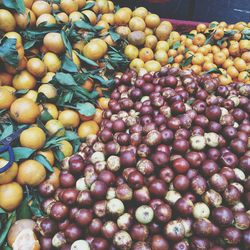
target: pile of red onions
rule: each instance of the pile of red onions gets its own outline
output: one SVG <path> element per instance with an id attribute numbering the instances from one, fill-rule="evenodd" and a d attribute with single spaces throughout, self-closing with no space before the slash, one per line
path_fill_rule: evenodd
<path id="1" fill-rule="evenodd" d="M 250 180 L 249 176 L 250 168 L 250 86 L 239 84 L 220 86 L 218 80 L 207 75 L 199 76 L 195 75 L 189 70 L 181 71 L 175 68 L 163 68 L 159 72 L 138 77 L 134 71 L 127 72 L 115 80 L 116 88 L 112 93 L 108 111 L 105 111 L 101 129 L 98 136 L 90 135 L 81 146 L 80 152 L 69 159 L 64 160 L 60 177 L 60 188 L 55 189 L 49 182 L 42 183 L 38 189 L 45 198 L 42 207 L 48 217 L 38 219 L 37 224 L 42 250 L 58 248 L 64 250 L 72 249 L 81 250 L 130 250 L 208 250 L 237 250 L 250 249 Z"/>

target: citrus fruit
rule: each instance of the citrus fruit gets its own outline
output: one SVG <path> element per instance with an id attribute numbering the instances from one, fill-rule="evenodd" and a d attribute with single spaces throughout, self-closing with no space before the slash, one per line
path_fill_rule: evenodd
<path id="1" fill-rule="evenodd" d="M 63 42 L 61 34 L 56 32 L 50 32 L 45 35 L 43 39 L 43 43 L 48 50 L 57 54 L 58 54 L 62 53 L 65 49 L 64 42 Z"/>
<path id="2" fill-rule="evenodd" d="M 65 128 L 75 128 L 79 125 L 80 121 L 80 120 L 79 116 L 77 112 L 73 110 L 66 110 L 62 111 L 59 115 L 58 120 L 62 123 Z"/>
<path id="3" fill-rule="evenodd" d="M 146 25 L 143 19 L 139 17 L 132 17 L 130 21 L 129 22 L 129 27 L 131 31 L 144 31 L 146 27 Z"/>
<path id="4" fill-rule="evenodd" d="M 98 100 L 98 105 L 101 109 L 106 110 L 108 109 L 108 104 L 110 100 L 109 98 L 104 97 L 100 97 Z"/>
<path id="5" fill-rule="evenodd" d="M 52 151 L 53 150 L 47 150 L 45 151 L 38 151 L 37 154 L 43 155 L 49 162 L 53 167 L 55 160 L 55 159 L 54 155 Z"/>
<path id="6" fill-rule="evenodd" d="M 88 91 L 93 91 L 94 87 L 94 81 L 90 78 L 88 78 L 82 85 L 82 87 Z"/>
<path id="7" fill-rule="evenodd" d="M 38 93 L 43 93 L 48 99 L 55 98 L 57 95 L 57 89 L 51 84 L 42 84 L 38 89 Z"/>
<path id="8" fill-rule="evenodd" d="M 136 58 L 130 62 L 130 66 L 129 64 L 130 69 L 133 69 L 138 73 L 140 69 L 144 67 L 144 63 L 141 59 L 137 58 Z"/>
<path id="9" fill-rule="evenodd" d="M 60 2 L 60 6 L 63 11 L 69 15 L 71 13 L 78 10 L 78 2 L 75 0 L 63 0 Z"/>
<path id="10" fill-rule="evenodd" d="M 1 83 L 3 86 L 8 85 L 8 86 L 12 85 L 13 76 L 10 74 L 6 72 L 0 72 L 0 79 Z"/>
<path id="11" fill-rule="evenodd" d="M 22 220 L 18 220 L 13 224 L 12 225 L 8 233 L 7 239 L 9 246 L 12 246 L 16 239 L 19 234 L 25 229 L 35 230 L 34 229 L 36 224 L 33 220 L 29 219 L 20 219 Z"/>
<path id="12" fill-rule="evenodd" d="M 21 47 L 22 47 L 22 38 L 20 34 L 16 32 L 12 31 L 10 32 L 5 33 L 4 37 L 11 38 L 17 39 L 16 40 L 16 47 L 17 49 Z"/>
<path id="13" fill-rule="evenodd" d="M 36 21 L 36 17 L 34 13 L 34 12 L 27 8 L 26 9 L 24 14 L 20 13 L 21 14 L 15 13 L 15 19 L 18 27 L 22 29 L 26 29 L 26 27 L 27 27 L 29 23 L 31 27 L 35 25 Z"/>
<path id="14" fill-rule="evenodd" d="M 158 25 L 159 27 L 160 21 L 160 17 L 158 15 L 154 14 L 148 14 L 145 18 L 145 20 L 146 26 L 153 29 L 157 27 Z"/>
<path id="15" fill-rule="evenodd" d="M 201 23 L 197 25 L 196 30 L 199 32 L 205 32 L 206 28 L 207 28 L 206 24 Z"/>
<path id="16" fill-rule="evenodd" d="M 152 60 L 153 60 L 154 56 L 154 54 L 152 50 L 153 49 L 148 48 L 144 48 L 140 50 L 139 54 L 139 58 L 145 62 Z"/>
<path id="17" fill-rule="evenodd" d="M 39 106 L 41 113 L 41 115 L 43 115 L 43 111 L 46 110 L 47 110 L 47 112 L 54 118 L 52 119 L 57 119 L 58 117 L 59 112 L 58 111 L 57 107 L 53 104 L 49 103 L 45 103 L 40 105 Z"/>
<path id="18" fill-rule="evenodd" d="M 36 80 L 34 76 L 27 71 L 25 70 L 22 71 L 14 76 L 13 81 L 13 87 L 18 90 L 25 89 L 32 89 L 34 88 L 36 84 Z"/>
<path id="19" fill-rule="evenodd" d="M 150 48 L 150 49 L 154 49 L 156 47 L 158 40 L 156 36 L 152 35 L 150 35 L 146 36 L 146 37 L 144 46 Z"/>
<path id="20" fill-rule="evenodd" d="M 83 14 L 82 13 L 78 11 L 76 11 L 72 12 L 69 16 L 69 21 L 74 22 L 81 20 L 83 18 Z"/>
<path id="21" fill-rule="evenodd" d="M 128 24 L 130 20 L 132 15 L 132 11 L 128 8 L 126 7 L 122 7 L 124 8 L 120 8 L 115 14 L 115 23 L 117 26 L 121 26 L 126 25 Z"/>
<path id="22" fill-rule="evenodd" d="M 236 58 L 234 61 L 234 65 L 238 71 L 241 71 L 239 72 L 246 70 L 247 66 L 245 61 L 244 60 L 240 58 Z"/>
<path id="23" fill-rule="evenodd" d="M 56 188 L 58 188 L 60 185 L 60 178 L 59 180 L 60 170 L 58 168 L 54 167 L 53 168 L 54 172 L 51 174 L 50 175 L 46 181 L 49 183 L 50 183 Z"/>
<path id="24" fill-rule="evenodd" d="M 45 127 L 48 131 L 49 135 L 53 135 L 62 136 L 65 134 L 65 129 L 63 125 L 60 121 L 55 119 L 52 119 L 48 121 L 45 125 Z"/>
<path id="25" fill-rule="evenodd" d="M 37 117 L 39 116 L 40 112 L 39 108 L 37 104 L 31 100 L 27 98 L 19 98 L 13 102 L 10 108 L 10 111 L 11 117 L 19 123 L 26 123 L 30 124 L 35 122 Z"/>
<path id="26" fill-rule="evenodd" d="M 105 13 L 107 14 L 103 14 L 101 17 L 101 21 L 102 20 L 106 22 L 110 25 L 114 25 L 115 21 L 114 18 L 114 14 L 112 13 Z"/>
<path id="27" fill-rule="evenodd" d="M 48 83 L 52 80 L 55 75 L 55 73 L 53 72 L 47 72 L 41 80 L 41 83 Z"/>
<path id="28" fill-rule="evenodd" d="M 124 52 L 124 53 L 130 61 L 131 60 L 132 60 L 138 57 L 139 53 L 139 51 L 137 47 L 133 45 L 130 44 L 126 46 Z"/>
<path id="29" fill-rule="evenodd" d="M 128 28 L 130 27 L 124 26 L 118 26 L 116 29 L 116 33 L 118 33 L 121 37 L 122 39 L 126 39 L 131 32 L 132 31 Z"/>
<path id="30" fill-rule="evenodd" d="M 27 65 L 27 69 L 30 73 L 36 77 L 43 77 L 46 73 L 46 66 L 43 61 L 38 58 L 32 58 L 28 60 Z"/>
<path id="31" fill-rule="evenodd" d="M 14 162 L 8 170 L 2 173 L 0 173 L 0 185 L 2 184 L 6 184 L 11 182 L 16 176 L 17 175 L 18 167 L 17 163 Z M 8 162 L 8 161 L 4 160 L 6 159 L 0 158 L 0 169 L 5 166 Z"/>
<path id="32" fill-rule="evenodd" d="M 229 66 L 227 69 L 227 74 L 229 75 L 234 79 L 238 77 L 239 73 L 239 72 L 235 66 Z"/>
<path id="33" fill-rule="evenodd" d="M 38 149 L 42 148 L 44 146 L 46 139 L 46 135 L 44 131 L 41 128 L 37 127 L 31 127 L 23 131 L 22 132 L 20 135 L 20 144 L 24 147 L 26 147 L 37 150 Z"/>
<path id="34" fill-rule="evenodd" d="M 93 118 L 93 122 L 94 120 L 99 126 L 101 124 L 103 111 L 102 109 L 96 108 L 96 112 Z"/>
<path id="35" fill-rule="evenodd" d="M 56 16 L 60 22 L 65 23 L 69 22 L 69 18 L 67 14 L 65 12 L 61 12 L 57 14 L 56 15 Z"/>
<path id="36" fill-rule="evenodd" d="M 148 14 L 148 10 L 146 8 L 142 7 L 139 7 L 135 9 L 132 14 L 133 16 L 143 18 L 141 19 L 145 19 Z"/>
<path id="37" fill-rule="evenodd" d="M 106 51 L 102 45 L 97 41 L 92 41 L 85 45 L 83 52 L 84 56 L 92 60 L 97 60 L 103 57 L 106 52 Z"/>
<path id="38" fill-rule="evenodd" d="M 73 153 L 73 148 L 71 144 L 67 141 L 66 140 L 62 140 L 59 144 L 59 147 L 62 152 L 66 158 L 67 157 L 68 157 L 72 155 Z"/>
<path id="39" fill-rule="evenodd" d="M 166 41 L 158 41 L 156 47 L 156 52 L 157 50 L 161 50 L 168 51 L 169 49 L 169 43 Z"/>
<path id="40" fill-rule="evenodd" d="M 193 44 L 196 45 L 200 46 L 204 45 L 206 40 L 206 36 L 204 34 L 200 33 L 199 33 L 195 35 L 193 39 Z"/>
<path id="41" fill-rule="evenodd" d="M 23 162 L 19 165 L 19 167 L 17 177 L 17 182 L 22 185 L 38 186 L 36 185 L 38 185 L 45 180 L 46 176 L 46 171 L 43 165 L 37 161 L 35 160 L 27 160 Z"/>
<path id="42" fill-rule="evenodd" d="M 86 0 L 76 0 L 76 1 L 78 5 L 78 9 L 82 9 L 86 4 Z"/>
<path id="43" fill-rule="evenodd" d="M 99 128 L 98 124 L 94 121 L 86 121 L 82 123 L 81 124 L 78 129 L 78 136 L 82 139 L 86 138 L 88 135 L 93 134 L 97 134 L 99 130 Z"/>
<path id="44" fill-rule="evenodd" d="M 37 19 L 36 22 L 36 26 L 39 26 L 41 24 L 45 24 L 43 23 L 50 24 L 56 24 L 56 20 L 54 16 L 50 14 L 45 13 L 45 14 L 40 15 Z"/>
<path id="45" fill-rule="evenodd" d="M 47 14 L 51 13 L 52 9 L 49 3 L 48 3 L 45 1 L 39 0 L 34 2 L 31 9 L 37 17 L 38 17 L 43 14 L 44 14 L 48 13 Z"/>
<path id="46" fill-rule="evenodd" d="M 59 58 L 56 54 L 51 52 L 48 52 L 44 55 L 43 60 L 44 64 L 45 62 L 46 67 L 49 72 L 54 72 L 54 73 L 58 71 L 61 67 L 61 62 Z"/>
<path id="47" fill-rule="evenodd" d="M 154 58 L 155 56 L 155 60 L 159 62 L 162 66 L 167 64 L 168 60 L 168 56 L 166 51 L 162 50 L 157 50 L 155 53 Z M 181 56 L 180 54 L 179 56 Z"/>
<path id="48" fill-rule="evenodd" d="M 158 62 L 154 60 L 149 60 L 151 61 L 147 61 L 144 66 L 144 67 L 147 71 L 148 72 L 156 72 L 160 70 L 161 68 L 161 64 Z"/>
<path id="49" fill-rule="evenodd" d="M 109 11 L 109 5 L 107 0 L 96 0 L 97 5 L 99 8 L 99 10 L 101 14 L 108 13 Z"/>
<path id="50" fill-rule="evenodd" d="M 194 55 L 192 59 L 192 64 L 196 65 L 200 65 L 204 63 L 204 57 L 202 53 L 198 53 L 194 54 Z"/>
<path id="51" fill-rule="evenodd" d="M 168 27 L 168 26 L 160 24 L 156 29 L 155 32 L 156 37 L 157 35 L 158 40 L 159 40 L 163 41 L 168 39 L 170 34 L 172 30 L 173 29 Z"/>
<path id="52" fill-rule="evenodd" d="M 16 22 L 14 17 L 11 13 L 10 11 L 4 9 L 0 9 L 0 30 L 4 32 L 14 31 L 12 30 L 14 30 L 16 26 Z"/>
<path id="53" fill-rule="evenodd" d="M 12 246 L 13 250 L 22 250 L 26 249 L 33 250 L 40 250 L 40 245 L 38 240 L 34 232 L 30 229 L 24 229 L 19 233 Z"/>
<path id="54" fill-rule="evenodd" d="M 19 184 L 15 182 L 11 182 L 11 183 L 0 185 L 0 207 L 9 212 L 13 211 L 21 202 L 23 198 L 23 192 L 22 188 Z"/>
<path id="55" fill-rule="evenodd" d="M 95 13 L 93 11 L 89 10 L 85 10 L 81 12 L 86 16 L 87 16 L 87 17 L 92 25 L 95 25 L 97 21 L 97 17 Z"/>
<path id="56" fill-rule="evenodd" d="M 0 86 L 0 109 L 8 109 L 15 100 L 15 97 L 11 91 L 10 91 L 6 88 L 7 86 L 4 87 Z"/>

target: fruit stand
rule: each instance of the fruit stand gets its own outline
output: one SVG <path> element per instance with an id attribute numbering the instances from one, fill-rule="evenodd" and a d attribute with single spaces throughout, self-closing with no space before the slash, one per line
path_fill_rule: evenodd
<path id="1" fill-rule="evenodd" d="M 244 20 L 230 24 L 223 21 L 201 22 L 175 19 L 159 15 L 146 8 L 149 2 L 163 6 L 172 1 L 148 1 L 140 7 L 132 6 L 130 2 L 99 0 L 31 0 L 9 1 L 2 0 L 0 7 L 0 250 L 151 250 L 250 250 L 250 23 Z"/>

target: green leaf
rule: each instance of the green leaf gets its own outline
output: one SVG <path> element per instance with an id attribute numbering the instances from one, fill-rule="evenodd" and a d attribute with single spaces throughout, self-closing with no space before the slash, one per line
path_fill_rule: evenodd
<path id="1" fill-rule="evenodd" d="M 87 102 L 85 103 L 77 103 L 76 108 L 80 114 L 84 115 L 85 116 L 90 117 L 95 114 L 96 110 L 93 104 Z"/>
<path id="2" fill-rule="evenodd" d="M 14 129 L 13 125 L 11 124 L 7 126 L 2 133 L 0 137 L 0 140 L 2 140 L 13 133 Z"/>
<path id="3" fill-rule="evenodd" d="M 181 43 L 182 42 L 178 41 L 177 42 L 173 44 L 172 49 L 178 49 L 180 47 Z"/>
<path id="4" fill-rule="evenodd" d="M 16 39 L 14 38 L 8 38 L 4 37 L 0 42 L 0 60 L 1 60 L 5 63 L 9 64 L 12 66 L 17 67 L 19 60 L 18 53 L 16 49 Z"/>
<path id="5" fill-rule="evenodd" d="M 41 119 L 41 117 L 38 117 L 36 122 L 39 128 L 41 128 L 47 135 L 48 133 L 48 131 L 45 127 Z"/>
<path id="6" fill-rule="evenodd" d="M 102 86 L 109 87 L 114 83 L 114 79 L 105 80 L 104 78 L 98 75 L 92 75 L 91 73 L 90 78 L 91 78 L 95 80 L 96 80 L 101 83 Z"/>
<path id="7" fill-rule="evenodd" d="M 213 68 L 203 73 L 206 74 L 215 73 L 222 74 L 222 72 L 217 68 Z"/>
<path id="8" fill-rule="evenodd" d="M 27 50 L 28 50 L 33 47 L 36 43 L 38 41 L 34 40 L 30 40 L 32 41 L 27 41 L 24 45 L 24 49 Z"/>
<path id="9" fill-rule="evenodd" d="M 2 3 L 5 7 L 16 10 L 20 15 L 20 13 L 24 14 L 25 12 L 25 8 L 24 1 L 22 0 L 2 0 Z"/>
<path id="10" fill-rule="evenodd" d="M 103 27 L 98 26 L 94 26 L 87 22 L 83 20 L 79 20 L 79 21 L 74 22 L 74 25 L 78 28 L 83 29 L 87 31 L 91 31 L 95 32 L 99 31 L 103 29 Z"/>
<path id="11" fill-rule="evenodd" d="M 92 8 L 95 4 L 95 2 L 89 2 L 81 9 L 84 10 L 88 10 Z"/>
<path id="12" fill-rule="evenodd" d="M 16 215 L 16 214 L 15 210 L 14 212 L 12 212 L 9 216 L 7 221 L 3 229 L 0 234 L 0 246 L 2 246 L 5 241 L 6 238 L 9 230 L 13 222 Z"/>
<path id="13" fill-rule="evenodd" d="M 29 204 L 30 198 L 26 197 L 25 197 L 19 206 L 17 210 L 17 219 L 30 219 L 32 216 L 32 214 L 30 210 Z"/>
<path id="14" fill-rule="evenodd" d="M 58 74 L 57 72 L 53 79 L 55 78 L 55 80 L 62 85 L 68 86 L 77 85 L 77 84 L 74 79 L 72 75 L 71 74 L 59 72 Z"/>
<path id="15" fill-rule="evenodd" d="M 54 172 L 53 168 L 48 160 L 42 155 L 39 154 L 35 156 L 34 159 L 41 163 L 48 171 L 53 172 Z"/>
<path id="16" fill-rule="evenodd" d="M 55 158 L 60 162 L 65 158 L 65 157 L 62 151 L 58 148 L 54 151 Z"/>
<path id="17" fill-rule="evenodd" d="M 65 105 L 63 104 L 70 103 L 71 103 L 74 95 L 73 92 L 74 91 L 70 91 L 66 93 L 62 93 L 64 94 L 60 96 L 59 97 L 57 100 L 57 104 L 63 106 Z"/>
<path id="18" fill-rule="evenodd" d="M 14 147 L 13 150 L 15 158 L 16 163 L 17 162 L 22 159 L 26 159 L 30 157 L 35 151 L 35 150 L 25 147 Z M 9 160 L 9 156 L 8 152 L 5 152 L 0 154 L 0 157 L 6 159 L 4 160 Z"/>
<path id="19" fill-rule="evenodd" d="M 48 139 L 44 146 L 44 149 L 50 148 L 54 148 L 58 146 L 58 145 L 61 141 L 66 139 L 66 137 L 61 137 L 53 136 L 55 137 L 50 137 L 52 138 Z"/>
<path id="20" fill-rule="evenodd" d="M 94 61 L 90 59 L 89 59 L 86 57 L 77 52 L 76 53 L 78 56 L 80 60 L 89 65 L 94 66 L 98 66 L 98 64 Z"/>
<path id="21" fill-rule="evenodd" d="M 66 137 L 66 140 L 71 141 L 78 140 L 79 138 L 79 137 L 75 132 L 71 131 L 66 131 L 64 137 Z"/>
<path id="22" fill-rule="evenodd" d="M 116 42 L 120 40 L 121 39 L 120 35 L 112 30 L 110 30 L 109 33 L 113 41 Z"/>
<path id="23" fill-rule="evenodd" d="M 7 245 L 7 243 L 3 246 L 3 250 L 12 250 L 12 248 Z"/>
<path id="24" fill-rule="evenodd" d="M 189 57 L 180 64 L 182 67 L 188 66 L 192 61 L 193 55 Z"/>
<path id="25" fill-rule="evenodd" d="M 45 107 L 43 107 L 43 111 L 41 112 L 40 117 L 41 121 L 45 123 L 50 120 L 54 118 L 52 116 Z"/>
<path id="26" fill-rule="evenodd" d="M 171 64 L 173 63 L 174 59 L 174 57 L 172 56 L 168 58 L 168 63 Z"/>
<path id="27" fill-rule="evenodd" d="M 64 43 L 66 50 L 66 51 L 70 56 L 71 58 L 72 56 L 72 47 L 70 42 L 64 30 L 61 30 L 61 33 L 62 39 Z"/>
<path id="28" fill-rule="evenodd" d="M 41 217 L 45 215 L 44 214 L 41 209 L 40 206 L 40 202 L 35 196 L 32 200 L 32 202 L 30 206 L 30 209 L 33 215 L 33 216 L 37 217 Z"/>
<path id="29" fill-rule="evenodd" d="M 76 65 L 68 56 L 64 55 L 62 59 L 62 68 L 63 70 L 71 73 L 75 73 L 78 72 L 78 69 Z"/>

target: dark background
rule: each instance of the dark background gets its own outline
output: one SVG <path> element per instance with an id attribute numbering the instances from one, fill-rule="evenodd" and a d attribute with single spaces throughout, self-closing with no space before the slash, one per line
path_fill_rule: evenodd
<path id="1" fill-rule="evenodd" d="M 225 21 L 230 23 L 234 23 L 240 21 L 250 22 L 250 0 L 170 0 L 170 2 L 164 3 L 150 3 L 144 0 L 114 0 L 121 6 L 127 6 L 132 8 L 142 6 L 146 7 L 150 11 L 159 15 L 163 18 L 169 18 L 183 20 L 187 20 L 208 22 L 216 20 L 217 21 Z"/>

